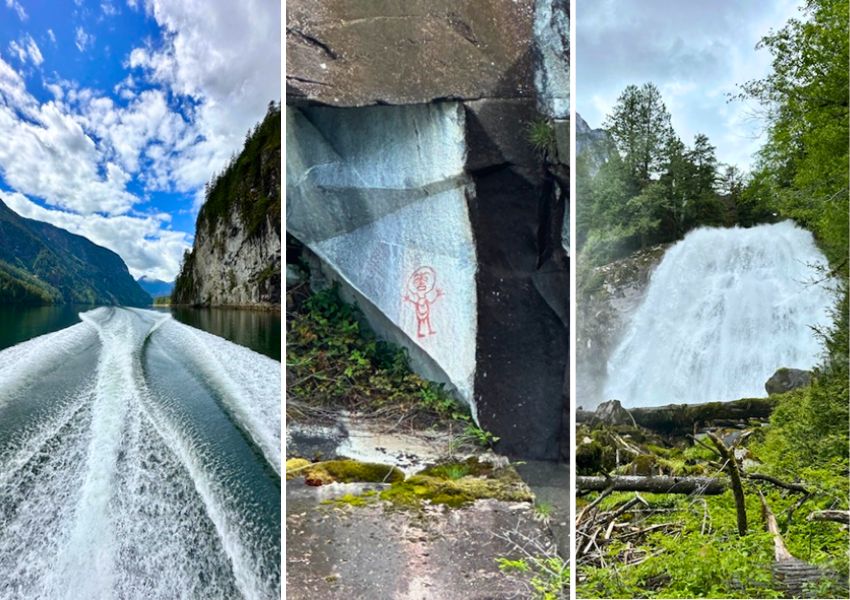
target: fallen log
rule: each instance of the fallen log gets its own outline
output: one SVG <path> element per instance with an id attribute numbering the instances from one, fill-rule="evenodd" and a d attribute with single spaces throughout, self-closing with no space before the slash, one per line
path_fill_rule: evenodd
<path id="1" fill-rule="evenodd" d="M 816 510 L 809 514 L 806 520 L 813 521 L 832 521 L 850 525 L 850 511 L 838 510 Z"/>
<path id="2" fill-rule="evenodd" d="M 696 476 L 686 477 L 664 476 L 616 476 L 612 477 L 596 476 L 576 476 L 576 484 L 579 489 L 590 491 L 603 491 L 611 487 L 613 491 L 628 491 L 658 493 L 711 495 L 720 495 L 728 489 L 728 482 L 724 479 Z"/>
<path id="3" fill-rule="evenodd" d="M 769 418 L 778 400 L 771 398 L 746 398 L 727 402 L 713 402 L 701 404 L 671 404 L 666 406 L 622 409 L 628 412 L 636 425 L 667 435 L 682 435 L 694 432 L 695 425 L 721 421 L 744 421 L 753 418 L 762 419 Z M 596 409 L 597 411 L 577 410 L 576 415 L 577 423 L 591 424 L 608 422 L 599 415 L 616 414 L 616 411 Z"/>
<path id="4" fill-rule="evenodd" d="M 789 597 L 803 597 L 810 587 L 816 584 L 825 577 L 829 577 L 831 575 L 818 567 L 797 558 L 788 550 L 780 533 L 777 521 L 760 490 L 757 490 L 762 507 L 762 512 L 767 531 L 772 534 L 774 540 L 775 560 L 772 571 L 775 578 L 784 588 Z"/>

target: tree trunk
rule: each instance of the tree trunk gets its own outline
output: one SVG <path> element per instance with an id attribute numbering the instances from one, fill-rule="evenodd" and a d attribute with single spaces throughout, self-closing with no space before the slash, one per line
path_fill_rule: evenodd
<path id="1" fill-rule="evenodd" d="M 718 495 L 724 492 L 729 487 L 724 479 L 718 479 L 707 477 L 639 476 L 617 476 L 608 478 L 601 476 L 577 476 L 576 484 L 579 489 L 587 491 L 603 491 L 613 486 L 613 491 L 627 491 L 660 493 L 683 494 Z"/>
<path id="2" fill-rule="evenodd" d="M 733 451 L 729 449 L 717 435 L 709 431 L 707 434 L 717 448 L 726 464 L 726 470 L 730 478 L 730 483 L 736 504 L 738 528 L 740 537 L 746 535 L 747 531 L 747 521 L 746 508 L 744 494 L 740 476 L 740 470 Z"/>
<path id="3" fill-rule="evenodd" d="M 665 434 L 682 435 L 693 432 L 695 424 L 703 424 L 713 421 L 739 421 L 754 418 L 763 419 L 769 417 L 777 401 L 770 398 L 747 398 L 728 402 L 715 402 L 700 404 L 674 404 L 657 407 L 627 409 L 636 424 L 645 428 Z M 592 423 L 600 421 L 594 412 L 579 410 L 576 417 L 578 423 Z"/>

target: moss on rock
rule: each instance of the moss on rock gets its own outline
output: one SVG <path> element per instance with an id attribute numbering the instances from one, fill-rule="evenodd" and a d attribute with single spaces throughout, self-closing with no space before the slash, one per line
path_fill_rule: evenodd
<path id="1" fill-rule="evenodd" d="M 463 462 L 451 462 L 431 466 L 402 482 L 396 483 L 379 494 L 381 498 L 397 506 L 410 507 L 419 507 L 426 501 L 436 505 L 444 505 L 454 508 L 466 506 L 480 499 L 493 499 L 516 502 L 533 502 L 534 495 L 511 466 L 498 468 L 473 458 Z"/>
<path id="2" fill-rule="evenodd" d="M 303 475 L 304 468 L 310 465 L 310 461 L 303 458 L 291 458 L 286 460 L 286 479 L 287 481 Z"/>
<path id="3" fill-rule="evenodd" d="M 347 459 L 340 459 L 315 463 L 304 469 L 305 481 L 310 485 L 321 485 L 334 482 L 348 483 L 357 482 L 392 483 L 403 481 L 405 477 L 403 472 L 394 466 L 377 463 L 370 463 Z"/>

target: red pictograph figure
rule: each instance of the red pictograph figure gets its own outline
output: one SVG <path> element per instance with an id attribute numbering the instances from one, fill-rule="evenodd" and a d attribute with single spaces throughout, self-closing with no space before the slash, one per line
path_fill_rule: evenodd
<path id="1" fill-rule="evenodd" d="M 431 307 L 444 293 L 440 288 L 435 289 L 436 275 L 434 269 L 428 266 L 421 266 L 415 270 L 408 280 L 407 288 L 413 295 L 405 294 L 404 300 L 414 305 L 417 322 L 417 337 L 421 338 L 435 334 L 431 322 Z M 426 332 L 422 333 L 424 328 Z"/>

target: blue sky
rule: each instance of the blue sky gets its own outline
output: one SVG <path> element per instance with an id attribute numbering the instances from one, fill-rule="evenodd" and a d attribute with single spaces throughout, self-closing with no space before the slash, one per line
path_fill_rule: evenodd
<path id="1" fill-rule="evenodd" d="M 173 279 L 185 248 L 190 248 L 203 185 L 241 148 L 246 131 L 264 116 L 269 100 L 281 100 L 280 2 L 271 0 L 0 0 L 0 163 L 0 197 L 18 214 L 58 225 L 119 253 L 135 276 Z"/>
<path id="2" fill-rule="evenodd" d="M 729 93 L 736 93 L 738 85 L 769 73 L 771 61 L 769 51 L 754 49 L 760 39 L 771 30 L 781 28 L 790 17 L 799 16 L 800 0 L 741 1 L 737 0 L 691 1 L 659 0 L 577 0 L 575 15 L 576 27 L 575 69 L 576 73 L 576 111 L 594 128 L 600 127 L 626 85 L 652 81 L 659 87 L 679 137 L 690 146 L 696 133 L 705 133 L 715 146 L 718 160 L 748 170 L 753 163 L 753 155 L 765 141 L 763 111 L 755 102 L 727 101 Z"/>

